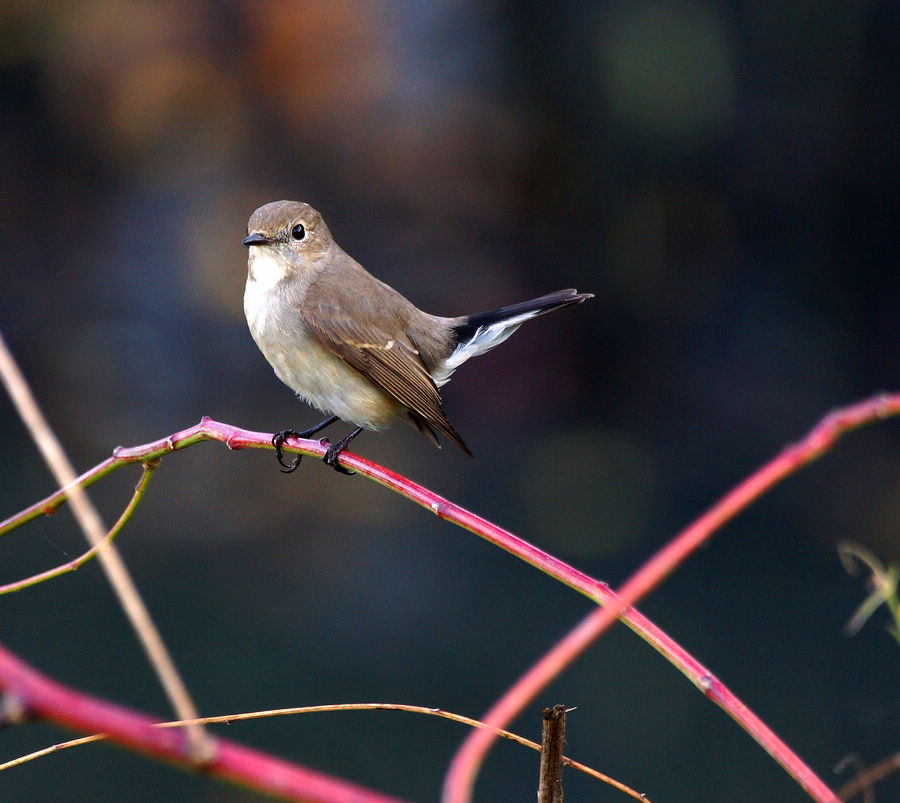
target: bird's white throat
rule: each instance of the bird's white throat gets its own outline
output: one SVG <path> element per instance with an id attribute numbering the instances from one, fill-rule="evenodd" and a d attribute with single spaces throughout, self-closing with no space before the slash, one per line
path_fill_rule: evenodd
<path id="1" fill-rule="evenodd" d="M 249 270 L 248 275 L 248 283 L 252 282 L 258 284 L 258 290 L 267 290 L 274 289 L 280 282 L 286 278 L 289 272 L 289 265 L 285 260 L 279 259 L 275 251 L 270 246 L 251 246 L 249 250 L 248 263 Z"/>
<path id="2" fill-rule="evenodd" d="M 251 246 L 248 258 L 248 274 L 244 296 L 244 309 L 251 332 L 262 350 L 267 353 L 261 341 L 265 334 L 273 297 L 277 295 L 280 283 L 289 276 L 288 266 L 273 253 L 270 247 Z"/>

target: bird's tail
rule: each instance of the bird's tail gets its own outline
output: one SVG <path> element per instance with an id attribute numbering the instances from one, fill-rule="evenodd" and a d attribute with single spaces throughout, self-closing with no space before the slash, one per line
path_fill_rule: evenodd
<path id="1" fill-rule="evenodd" d="M 592 293 L 579 293 L 574 289 L 563 289 L 538 298 L 467 316 L 453 326 L 457 341 L 455 349 L 433 373 L 434 380 L 439 387 L 447 382 L 456 368 L 472 357 L 483 354 L 506 340 L 523 323 L 532 318 L 563 307 L 580 303 L 592 297 Z"/>

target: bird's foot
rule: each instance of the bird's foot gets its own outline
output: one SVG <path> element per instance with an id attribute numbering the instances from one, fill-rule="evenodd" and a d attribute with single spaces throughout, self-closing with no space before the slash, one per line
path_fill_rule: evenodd
<path id="1" fill-rule="evenodd" d="M 290 473 L 296 470 L 300 464 L 303 455 L 298 454 L 294 456 L 290 463 L 285 463 L 282 448 L 287 439 L 291 437 L 299 439 L 306 437 L 307 432 L 300 432 L 290 429 L 285 429 L 273 435 L 272 442 L 277 460 L 282 467 L 281 469 L 282 473 Z"/>
<path id="2" fill-rule="evenodd" d="M 282 468 L 282 473 L 290 473 L 296 470 L 300 463 L 302 455 L 296 455 L 290 463 L 285 463 L 282 448 L 288 437 L 292 437 L 298 439 L 306 439 L 338 420 L 337 416 L 331 416 L 320 423 L 301 432 L 296 431 L 292 429 L 285 429 L 275 434 L 272 439 L 272 443 L 275 450 L 276 457 Z"/>
<path id="3" fill-rule="evenodd" d="M 335 444 L 329 444 L 328 448 L 322 458 L 324 463 L 330 466 L 338 472 L 347 475 L 352 475 L 356 473 L 337 462 L 341 452 L 345 449 L 347 444 L 342 440 Z M 320 442 L 328 443 L 328 439 L 324 439 Z"/>
<path id="4" fill-rule="evenodd" d="M 304 439 L 309 437 L 337 420 L 337 416 L 333 416 L 321 423 L 301 433 L 291 429 L 285 429 L 273 435 L 272 442 L 278 462 L 282 467 L 281 472 L 290 473 L 296 470 L 300 463 L 302 456 L 298 454 L 287 464 L 284 459 L 283 446 L 288 438 Z M 337 462 L 340 455 L 354 438 L 362 431 L 362 427 L 357 427 L 347 436 L 335 444 L 331 444 L 327 438 L 323 438 L 318 442 L 328 447 L 323 457 L 323 461 L 340 473 L 351 475 L 355 473 Z"/>
<path id="5" fill-rule="evenodd" d="M 339 464 L 337 461 L 341 453 L 346 449 L 350 442 L 362 432 L 362 427 L 356 427 L 354 430 L 336 444 L 329 445 L 323 458 L 324 462 L 339 472 L 348 475 L 356 473 Z"/>

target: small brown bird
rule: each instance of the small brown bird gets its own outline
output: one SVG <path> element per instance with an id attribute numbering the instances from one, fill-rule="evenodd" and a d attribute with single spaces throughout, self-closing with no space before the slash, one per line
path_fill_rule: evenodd
<path id="1" fill-rule="evenodd" d="M 249 248 L 248 275 L 244 297 L 244 308 L 251 334 L 278 377 L 310 405 L 328 414 L 330 418 L 303 432 L 285 430 L 272 437 L 278 459 L 288 472 L 294 470 L 301 460 L 298 455 L 291 464 L 284 463 L 281 448 L 287 437 L 307 438 L 341 418 L 357 427 L 325 452 L 324 461 L 340 472 L 352 473 L 336 462 L 341 451 L 363 430 L 382 430 L 398 417 L 408 422 L 439 447 L 438 432 L 472 455 L 443 412 L 439 390 L 463 362 L 501 344 L 527 319 L 592 298 L 591 294 L 568 289 L 487 312 L 449 318 L 424 313 L 389 286 L 376 279 L 337 245 L 320 214 L 306 203 L 279 200 L 258 208 L 251 217 L 243 244 Z"/>

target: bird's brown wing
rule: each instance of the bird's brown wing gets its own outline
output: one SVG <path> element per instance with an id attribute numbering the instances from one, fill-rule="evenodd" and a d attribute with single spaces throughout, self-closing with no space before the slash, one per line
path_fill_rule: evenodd
<path id="1" fill-rule="evenodd" d="M 453 428 L 442 409 L 440 394 L 416 348 L 405 333 L 388 334 L 371 316 L 363 322 L 348 316 L 335 305 L 319 302 L 313 313 L 307 305 L 298 310 L 308 330 L 324 347 L 343 360 L 390 396 L 407 408 L 413 421 L 420 430 L 437 444 L 432 428 L 444 435 L 468 454 L 472 454 Z"/>

